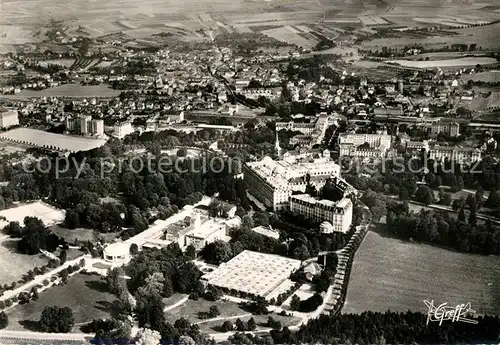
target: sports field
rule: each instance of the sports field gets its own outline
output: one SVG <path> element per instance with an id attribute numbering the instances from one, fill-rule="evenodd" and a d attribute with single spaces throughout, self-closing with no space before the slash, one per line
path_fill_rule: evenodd
<path id="1" fill-rule="evenodd" d="M 0 220 L 0 229 L 2 229 L 11 222 L 18 222 L 23 226 L 24 218 L 28 216 L 39 218 L 46 226 L 50 226 L 60 222 L 64 221 L 65 216 L 65 212 L 42 202 L 40 201 L 28 204 L 22 205 L 1 211 L 0 216 L 5 217 L 5 220 Z"/>
<path id="2" fill-rule="evenodd" d="M 342 311 L 344 313 L 359 313 L 369 310 L 382 312 L 387 310 L 402 311 L 409 310 L 427 312 L 423 300 L 433 300 L 438 304 L 446 302 L 453 305 L 470 302 L 478 314 L 500 314 L 500 256 L 483 256 L 459 253 L 427 245 L 406 242 L 384 236 L 370 230 L 355 256 L 349 284 L 346 302 Z"/>

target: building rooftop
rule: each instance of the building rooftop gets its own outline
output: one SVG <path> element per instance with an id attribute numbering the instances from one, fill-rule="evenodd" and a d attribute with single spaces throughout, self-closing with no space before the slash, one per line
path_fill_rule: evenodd
<path id="1" fill-rule="evenodd" d="M 293 157 L 293 160 L 282 160 L 276 161 L 266 155 L 261 161 L 248 163 L 247 164 L 253 171 L 270 184 L 277 188 L 281 187 L 282 188 L 287 187 L 291 183 L 297 183 L 297 181 L 306 181 L 302 179 L 309 173 L 315 171 L 327 171 L 336 170 L 338 174 L 340 171 L 340 166 L 328 158 L 313 159 L 310 157 L 307 159 L 297 159 L 301 157 Z M 329 176 L 332 174 L 322 174 L 325 176 Z"/>
<path id="2" fill-rule="evenodd" d="M 39 218 L 47 227 L 64 221 L 65 217 L 65 212 L 40 201 L 35 202 L 7 209 L 0 212 L 0 216 L 5 217 L 6 220 L 0 220 L 0 230 L 11 222 L 18 222 L 22 227 L 24 220 L 24 218 L 28 216 Z"/>
<path id="3" fill-rule="evenodd" d="M 278 231 L 271 229 L 267 227 L 262 226 L 258 226 L 251 229 L 252 231 L 271 238 L 278 239 L 279 239 L 279 235 L 280 236 Z"/>
<path id="4" fill-rule="evenodd" d="M 301 261 L 297 260 L 270 254 L 260 253 L 246 250 L 241 253 L 226 263 L 222 264 L 215 270 L 207 274 L 203 277 L 209 284 L 223 288 L 231 289 L 250 294 L 265 297 L 284 281 L 288 279 L 289 275 L 300 267 Z"/>
<path id="5" fill-rule="evenodd" d="M 118 243 L 113 243 L 109 245 L 104 248 L 104 255 L 107 256 L 121 256 L 128 255 L 130 249 L 130 245 L 126 243 L 122 242 L 116 242 Z"/>
<path id="6" fill-rule="evenodd" d="M 106 139 L 99 139 L 76 136 L 70 136 L 61 134 L 51 133 L 39 130 L 27 128 L 17 128 L 0 134 L 0 139 L 23 143 L 29 145 L 54 150 L 75 152 L 91 150 L 102 146 L 106 143 Z"/>
<path id="7" fill-rule="evenodd" d="M 327 200 L 325 199 L 321 200 L 313 197 L 308 194 L 300 194 L 298 195 L 292 195 L 292 198 L 295 199 L 303 201 L 308 203 L 324 205 L 324 206 L 333 207 L 337 205 L 337 203 L 333 201 Z"/>
<path id="8" fill-rule="evenodd" d="M 203 239 L 207 238 L 215 232 L 219 231 L 221 228 L 227 225 L 222 221 L 214 219 L 204 218 L 198 225 L 196 221 L 187 228 L 190 229 L 186 232 L 186 236 L 188 236 Z"/>

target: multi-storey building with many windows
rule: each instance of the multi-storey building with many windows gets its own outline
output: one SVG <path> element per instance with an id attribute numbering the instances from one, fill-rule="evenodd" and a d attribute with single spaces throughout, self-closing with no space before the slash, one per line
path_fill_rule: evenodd
<path id="1" fill-rule="evenodd" d="M 450 136 L 454 137 L 459 135 L 460 127 L 460 126 L 457 122 L 451 121 L 446 121 L 442 120 L 434 123 L 431 126 L 431 133 L 436 135 L 443 132 Z"/>
<path id="2" fill-rule="evenodd" d="M 288 122 L 277 122 L 276 125 L 276 131 L 287 130 L 295 131 L 300 132 L 305 135 L 311 135 L 314 131 L 316 129 L 316 125 L 314 122 L 310 123 L 304 122 L 295 122 L 292 121 Z"/>
<path id="3" fill-rule="evenodd" d="M 293 195 L 290 197 L 289 204 L 290 211 L 294 213 L 299 214 L 319 222 L 325 221 L 330 223 L 333 226 L 329 228 L 336 232 L 341 232 L 346 233 L 348 232 L 352 222 L 353 204 L 349 198 L 343 198 L 339 201 L 335 202 L 328 200 L 322 200 L 312 197 L 307 194 L 302 194 L 298 195 Z"/>
<path id="4" fill-rule="evenodd" d="M 94 119 L 89 115 L 83 115 L 78 117 L 67 117 L 65 123 L 67 132 L 74 133 L 89 136 L 104 136 L 104 121 L 101 119 Z"/>
<path id="5" fill-rule="evenodd" d="M 266 157 L 260 161 L 247 163 L 243 168 L 244 180 L 250 194 L 267 207 L 271 208 L 275 211 L 288 207 L 289 199 L 293 192 L 300 192 L 304 193 L 308 182 L 319 189 L 332 177 L 340 177 L 340 166 L 331 160 L 329 151 L 324 153 L 322 157 L 316 158 L 300 156 L 289 156 L 285 159 L 276 161 L 269 157 Z"/>
<path id="6" fill-rule="evenodd" d="M 475 148 L 456 146 L 442 146 L 436 145 L 430 149 L 429 154 L 429 158 L 439 162 L 443 161 L 448 160 L 452 162 L 460 164 L 464 164 L 476 162 L 481 160 L 481 152 L 479 149 Z"/>
<path id="7" fill-rule="evenodd" d="M 341 134 L 339 137 L 339 142 L 340 156 L 361 157 L 376 158 L 385 155 L 391 146 L 391 136 L 386 134 Z"/>

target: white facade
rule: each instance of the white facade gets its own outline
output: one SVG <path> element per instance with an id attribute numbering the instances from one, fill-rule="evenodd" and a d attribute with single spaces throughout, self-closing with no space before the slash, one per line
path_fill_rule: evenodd
<path id="1" fill-rule="evenodd" d="M 329 222 L 332 226 L 333 231 L 338 232 L 347 233 L 349 230 L 352 223 L 353 204 L 351 200 L 347 198 L 344 198 L 337 202 L 326 200 L 320 200 L 312 197 L 307 194 L 303 194 L 301 195 L 292 195 L 290 198 L 289 207 L 292 212 L 320 222 L 325 221 Z"/>
<path id="2" fill-rule="evenodd" d="M 259 88 L 245 89 L 240 92 L 247 98 L 253 99 L 257 99 L 262 96 L 263 96 L 271 100 L 273 100 L 278 99 L 281 95 L 281 87 L 277 88 Z"/>
<path id="3" fill-rule="evenodd" d="M 83 135 L 90 134 L 89 130 L 90 124 L 92 120 L 92 117 L 87 115 L 88 116 L 81 116 L 79 120 L 80 120 L 80 127 L 79 125 L 80 133 Z"/>
<path id="4" fill-rule="evenodd" d="M 368 143 L 371 148 L 376 148 L 382 146 L 389 148 L 391 144 L 391 136 L 386 134 L 341 134 L 339 137 L 339 144 L 352 144 L 358 146 Z"/>
<path id="5" fill-rule="evenodd" d="M 315 123 L 298 123 L 291 121 L 289 122 L 277 122 L 276 125 L 276 131 L 278 132 L 285 129 L 287 130 L 296 131 L 300 132 L 305 135 L 311 135 L 314 131 L 316 127 Z"/>
<path id="6" fill-rule="evenodd" d="M 277 211 L 288 207 L 289 199 L 294 191 L 304 193 L 307 183 L 307 176 L 309 176 L 310 183 L 318 189 L 322 187 L 329 178 L 340 176 L 340 166 L 331 160 L 329 152 L 322 157 L 314 159 L 301 156 L 294 156 L 286 157 L 284 160 L 276 161 L 269 157 L 264 157 L 261 161 L 248 163 L 243 167 L 245 183 L 251 194 L 267 207 Z"/>
<path id="7" fill-rule="evenodd" d="M 258 226 L 251 229 L 251 231 L 255 232 L 268 237 L 276 239 L 279 239 L 279 232 L 273 229 L 266 227 L 262 226 Z"/>
<path id="8" fill-rule="evenodd" d="M 104 134 L 104 120 L 100 120 L 94 120 L 92 121 L 92 125 L 93 133 L 97 136 L 103 136 Z"/>
<path id="9" fill-rule="evenodd" d="M 429 158 L 436 161 L 440 161 L 449 160 L 449 161 L 461 164 L 476 162 L 481 160 L 481 152 L 479 149 L 471 148 L 466 148 L 457 146 L 453 147 L 439 146 L 437 145 L 430 149 L 429 154 Z"/>
<path id="10" fill-rule="evenodd" d="M 10 127 L 19 125 L 18 112 L 19 111 L 14 110 L 11 110 L 3 112 L 0 115 L 0 128 L 8 128 Z"/>
<path id="11" fill-rule="evenodd" d="M 392 137 L 386 134 L 341 134 L 339 137 L 340 156 L 363 157 L 373 158 L 380 157 L 386 153 L 390 149 L 391 145 Z M 369 147 L 363 148 L 357 148 L 360 146 L 368 143 Z"/>
<path id="12" fill-rule="evenodd" d="M 130 246 L 125 243 L 121 242 L 119 243 L 113 243 L 105 247 L 103 252 L 104 260 L 113 264 L 122 264 L 126 262 L 129 258 Z"/>
<path id="13" fill-rule="evenodd" d="M 118 138 L 122 139 L 126 136 L 133 133 L 135 131 L 131 123 L 129 122 L 125 122 L 127 123 L 118 124 L 114 126 L 114 136 Z"/>
<path id="14" fill-rule="evenodd" d="M 454 122 L 447 122 L 442 121 L 434 123 L 431 126 L 431 133 L 436 135 L 442 132 L 443 132 L 453 137 L 458 136 L 460 131 L 460 126 L 458 123 Z"/>
<path id="15" fill-rule="evenodd" d="M 96 136 L 104 136 L 104 121 L 100 119 L 92 119 L 92 117 L 88 115 L 84 115 L 79 117 L 67 117 L 65 122 L 66 128 L 68 132 L 76 133 L 81 135 Z"/>
<path id="16" fill-rule="evenodd" d="M 229 227 L 223 222 L 215 220 L 209 219 L 201 220 L 201 214 L 196 214 L 195 220 L 192 229 L 183 236 L 183 242 L 180 247 L 186 247 L 192 244 L 196 250 L 200 250 L 208 244 L 214 242 L 218 240 L 224 240 L 227 238 L 227 234 Z"/>

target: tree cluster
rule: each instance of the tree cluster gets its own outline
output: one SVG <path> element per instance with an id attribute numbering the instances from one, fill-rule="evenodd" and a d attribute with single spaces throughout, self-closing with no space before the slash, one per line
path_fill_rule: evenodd
<path id="1" fill-rule="evenodd" d="M 70 332 L 73 327 L 74 323 L 74 319 L 73 312 L 71 308 L 65 307 L 61 308 L 56 306 L 46 306 L 43 310 L 40 319 L 39 323 L 41 327 L 44 332 L 57 333 L 66 333 Z"/>
<path id="2" fill-rule="evenodd" d="M 457 219 L 450 217 L 448 212 L 438 213 L 438 212 L 422 210 L 418 213 L 409 212 L 407 205 L 396 203 L 388 204 L 387 217 L 387 231 L 400 238 L 435 244 L 453 248 L 463 252 L 468 252 L 484 254 L 494 254 L 498 255 L 500 252 L 500 230 L 489 222 L 478 224 L 476 221 L 474 212 L 470 212 L 468 221 L 466 222 L 464 208 L 462 208 Z"/>
<path id="3" fill-rule="evenodd" d="M 305 312 L 311 312 L 316 310 L 323 302 L 323 298 L 320 293 L 315 293 L 314 295 L 305 300 L 300 300 L 300 299 L 297 295 L 293 295 L 290 304 L 291 309 L 296 311 Z"/>
<path id="4" fill-rule="evenodd" d="M 18 250 L 22 253 L 31 255 L 38 254 L 42 250 L 46 250 L 53 253 L 59 246 L 64 244 L 66 242 L 51 232 L 39 218 L 28 216 L 24 218 L 24 225 L 22 228 L 18 222 L 10 222 L 4 229 L 5 233 L 14 237 L 22 238 L 18 243 Z"/>

